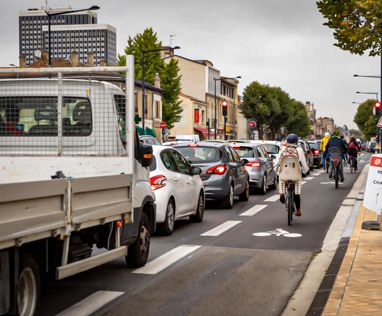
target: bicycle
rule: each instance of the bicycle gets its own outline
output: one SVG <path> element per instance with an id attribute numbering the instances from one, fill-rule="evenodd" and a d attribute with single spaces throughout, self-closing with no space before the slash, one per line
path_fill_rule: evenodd
<path id="1" fill-rule="evenodd" d="M 355 157 L 350 155 L 349 157 L 349 161 L 350 171 L 351 173 L 356 172 L 355 163 L 355 159 L 356 159 Z"/>
<path id="2" fill-rule="evenodd" d="M 295 195 L 294 191 L 295 185 L 294 181 L 287 181 L 286 185 L 285 204 L 287 210 L 288 222 L 288 226 L 291 226 L 293 219 L 293 213 L 295 212 L 295 208 L 294 195 Z"/>
<path id="3" fill-rule="evenodd" d="M 332 157 L 331 158 L 331 162 L 333 170 L 333 177 L 335 181 L 335 188 L 338 189 L 339 183 L 340 170 L 341 162 L 341 157 L 338 157 L 334 156 Z"/>

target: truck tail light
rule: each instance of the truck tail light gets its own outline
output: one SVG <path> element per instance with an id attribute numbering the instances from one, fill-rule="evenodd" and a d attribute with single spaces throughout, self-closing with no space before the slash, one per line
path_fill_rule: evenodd
<path id="1" fill-rule="evenodd" d="M 225 164 L 221 164 L 214 166 L 208 169 L 206 173 L 208 174 L 212 174 L 223 175 L 227 170 L 227 165 Z"/>
<path id="2" fill-rule="evenodd" d="M 150 178 L 150 183 L 152 191 L 154 191 L 161 188 L 165 187 L 166 185 L 167 178 L 163 175 L 157 175 Z"/>
<path id="3" fill-rule="evenodd" d="M 244 166 L 252 167 L 252 169 L 255 169 L 260 168 L 261 164 L 260 161 L 256 160 L 254 161 L 249 162 Z"/>

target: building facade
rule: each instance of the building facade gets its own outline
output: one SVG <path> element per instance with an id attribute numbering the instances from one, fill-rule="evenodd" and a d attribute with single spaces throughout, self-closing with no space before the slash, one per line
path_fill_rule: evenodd
<path id="1" fill-rule="evenodd" d="M 94 55 L 96 65 L 103 59 L 110 64 L 116 64 L 116 32 L 115 28 L 109 25 L 98 25 L 96 12 L 87 10 L 82 12 L 53 16 L 51 18 L 51 58 L 69 58 L 70 53 L 75 50 L 78 52 L 81 63 L 87 63 L 87 53 L 91 51 Z M 30 9 L 19 13 L 19 56 L 25 56 L 26 65 L 32 64 L 36 58 L 41 58 L 41 52 L 48 49 L 48 17 L 45 11 L 46 10 L 50 13 L 57 13 L 71 10 L 71 8 L 44 8 L 40 9 Z"/>
<path id="2" fill-rule="evenodd" d="M 215 118 L 216 120 L 216 139 L 223 139 L 224 118 L 222 111 L 222 103 L 224 99 L 228 104 L 228 110 L 226 132 L 226 138 L 237 138 L 237 115 L 239 102 L 238 99 L 238 81 L 221 76 L 220 71 L 213 66 L 212 62 L 205 60 L 192 60 L 175 54 L 172 58 L 176 59 L 180 70 L 181 80 L 181 96 L 183 110 L 182 119 L 177 123 L 171 131 L 171 135 L 174 136 L 181 134 L 199 134 L 200 139 L 211 139 L 215 137 Z"/>

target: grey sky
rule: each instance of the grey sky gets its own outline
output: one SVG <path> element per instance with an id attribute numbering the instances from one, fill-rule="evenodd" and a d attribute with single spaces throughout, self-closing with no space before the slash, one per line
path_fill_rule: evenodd
<path id="1" fill-rule="evenodd" d="M 161 0 L 132 1 L 126 0 L 48 0 L 49 6 L 84 8 L 95 4 L 101 7 L 98 13 L 98 22 L 110 24 L 117 28 L 117 51 L 122 53 L 128 37 L 141 32 L 147 27 L 152 26 L 164 44 L 170 45 L 170 34 L 176 34 L 172 44 L 181 46 L 178 54 L 193 59 L 208 59 L 226 76 L 241 75 L 240 92 L 251 82 L 256 80 L 262 83 L 279 86 L 294 98 L 303 102 L 308 101 L 314 102 L 319 116 L 333 117 L 338 125 L 347 124 L 354 128 L 353 118 L 357 107 L 352 101 L 361 102 L 373 95 L 354 94 L 356 91 L 379 92 L 379 79 L 353 78 L 353 74 L 380 75 L 380 57 L 373 57 L 352 55 L 333 46 L 334 41 L 331 30 L 322 25 L 324 20 L 316 8 L 314 0 Z M 18 62 L 18 11 L 33 7 L 42 7 L 46 0 L 0 0 L 0 12 L 2 31 L 0 35 L 1 48 L 0 52 L 1 66 Z"/>

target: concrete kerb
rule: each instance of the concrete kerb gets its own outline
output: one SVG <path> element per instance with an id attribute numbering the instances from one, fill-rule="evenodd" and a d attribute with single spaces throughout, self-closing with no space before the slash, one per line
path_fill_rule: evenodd
<path id="1" fill-rule="evenodd" d="M 323 242 L 322 251 L 313 258 L 299 286 L 290 299 L 282 314 L 283 316 L 296 315 L 306 315 L 323 279 L 339 245 L 341 239 L 348 225 L 352 225 L 351 230 L 354 226 L 354 218 L 358 213 L 361 203 L 357 203 L 357 207 L 355 212 L 352 212 L 357 200 L 364 188 L 369 165 L 366 165 L 355 183 L 351 191 L 343 202 L 336 215 L 329 229 Z"/>

